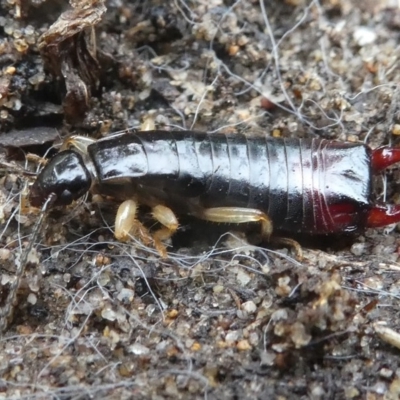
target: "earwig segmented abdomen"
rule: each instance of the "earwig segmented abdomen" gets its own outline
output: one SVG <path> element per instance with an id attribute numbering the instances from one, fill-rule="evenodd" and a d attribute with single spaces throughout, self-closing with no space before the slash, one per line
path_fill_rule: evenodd
<path id="1" fill-rule="evenodd" d="M 277 231 L 315 233 L 351 232 L 365 227 L 370 201 L 371 183 L 370 150 L 362 144 L 343 143 L 317 139 L 282 139 L 246 136 L 241 134 L 232 135 L 182 131 L 171 132 L 155 131 L 130 134 L 96 142 L 88 147 L 89 155 L 95 166 L 99 182 L 103 184 L 129 180 L 147 188 L 156 188 L 204 208 L 213 207 L 242 207 L 259 209 L 270 217 Z"/>

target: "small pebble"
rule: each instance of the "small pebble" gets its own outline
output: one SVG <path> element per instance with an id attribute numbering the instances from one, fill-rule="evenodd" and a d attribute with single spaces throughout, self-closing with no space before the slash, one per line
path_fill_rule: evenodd
<path id="1" fill-rule="evenodd" d="M 213 292 L 217 294 L 222 292 L 224 290 L 224 286 L 222 285 L 215 285 L 213 288 Z"/>
<path id="2" fill-rule="evenodd" d="M 117 317 L 115 312 L 111 309 L 110 308 L 106 308 L 102 310 L 101 314 L 102 318 L 106 319 L 107 320 L 112 321 L 116 320 Z"/>
<path id="3" fill-rule="evenodd" d="M 9 249 L 1 248 L 0 251 L 0 260 L 4 261 L 8 259 L 10 257 L 11 251 Z"/>
<path id="4" fill-rule="evenodd" d="M 149 353 L 151 351 L 147 347 L 139 343 L 135 343 L 128 347 L 128 351 L 133 354 L 138 355 L 144 355 Z"/>
<path id="5" fill-rule="evenodd" d="M 178 315 L 179 314 L 178 310 L 174 309 L 172 309 L 167 312 L 167 317 L 173 319 L 175 319 Z"/>
<path id="6" fill-rule="evenodd" d="M 299 322 L 295 322 L 292 327 L 291 339 L 295 345 L 296 348 L 299 348 L 303 347 L 309 343 L 312 337 L 307 333 L 305 328 L 303 324 Z"/>
<path id="7" fill-rule="evenodd" d="M 34 332 L 33 331 L 32 327 L 25 325 L 18 325 L 16 329 L 18 334 L 21 335 L 30 335 Z"/>
<path id="8" fill-rule="evenodd" d="M 27 302 L 33 305 L 37 303 L 37 296 L 33 293 L 31 293 L 28 295 Z"/>
<path id="9" fill-rule="evenodd" d="M 242 339 L 244 340 L 240 340 L 237 344 L 237 349 L 241 351 L 244 351 L 251 350 L 252 347 L 251 346 L 247 339 Z"/>
<path id="10" fill-rule="evenodd" d="M 392 128 L 392 134 L 395 135 L 400 135 L 400 124 L 394 124 Z"/>
<path id="11" fill-rule="evenodd" d="M 249 335 L 249 343 L 253 346 L 259 345 L 258 344 L 260 340 L 259 334 L 256 332 L 251 332 Z"/>
<path id="12" fill-rule="evenodd" d="M 232 342 L 230 343 L 237 341 L 239 338 L 239 332 L 237 331 L 230 331 L 226 334 L 225 339 L 226 342 Z"/>
<path id="13" fill-rule="evenodd" d="M 371 28 L 361 26 L 357 28 L 353 34 L 353 37 L 357 44 L 362 47 L 363 46 L 374 43 L 377 38 L 377 35 Z"/>
<path id="14" fill-rule="evenodd" d="M 191 346 L 191 350 L 196 352 L 200 350 L 201 350 L 201 344 L 197 342 L 196 342 Z"/>
<path id="15" fill-rule="evenodd" d="M 321 399 L 325 398 L 326 394 L 322 386 L 316 385 L 318 386 L 314 386 L 311 391 L 311 396 L 309 396 L 313 399 Z"/>
<path id="16" fill-rule="evenodd" d="M 124 288 L 123 288 L 120 292 L 117 297 L 118 300 L 122 302 L 132 302 L 134 298 L 134 291 L 130 289 Z"/>
<path id="17" fill-rule="evenodd" d="M 242 270 L 239 270 L 238 274 L 237 275 L 237 280 L 240 284 L 241 286 L 245 286 L 251 281 L 251 277 L 249 274 Z"/>
<path id="18" fill-rule="evenodd" d="M 272 352 L 264 351 L 260 353 L 261 359 L 260 363 L 261 365 L 265 365 L 270 366 L 274 365 L 275 357 L 276 359 L 276 354 Z"/>
<path id="19" fill-rule="evenodd" d="M 351 247 L 351 251 L 353 255 L 357 256 L 361 256 L 364 253 L 365 249 L 365 243 L 354 243 Z"/>
<path id="20" fill-rule="evenodd" d="M 392 377 L 393 375 L 393 371 L 387 368 L 382 368 L 379 372 L 380 376 L 388 379 Z"/>
<path id="21" fill-rule="evenodd" d="M 135 365 L 132 363 L 124 363 L 119 366 L 119 372 L 122 377 L 131 377 L 134 373 L 136 369 L 135 370 Z"/>
<path id="22" fill-rule="evenodd" d="M 349 387 L 344 389 L 345 398 L 348 399 L 352 399 L 358 397 L 360 394 L 359 390 L 355 387 Z"/>
<path id="23" fill-rule="evenodd" d="M 242 303 L 242 310 L 250 314 L 254 313 L 257 309 L 257 307 L 253 301 L 249 301 Z"/>

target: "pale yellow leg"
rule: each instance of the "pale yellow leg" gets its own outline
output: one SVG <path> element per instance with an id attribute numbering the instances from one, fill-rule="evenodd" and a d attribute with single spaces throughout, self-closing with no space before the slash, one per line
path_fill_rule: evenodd
<path id="1" fill-rule="evenodd" d="M 119 206 L 116 217 L 115 222 L 115 236 L 119 241 L 126 242 L 130 237 L 132 235 L 139 238 L 145 245 L 149 245 L 152 241 L 151 236 L 148 231 L 136 217 L 138 206 L 137 202 L 133 200 L 126 200 Z"/>
<path id="2" fill-rule="evenodd" d="M 72 149 L 82 154 L 86 155 L 87 153 L 87 147 L 91 144 L 95 142 L 96 140 L 88 137 L 77 135 L 73 135 L 69 137 L 68 137 L 63 143 L 60 149 L 60 151 L 66 150 L 68 149 Z"/>
<path id="3" fill-rule="evenodd" d="M 27 153 L 26 156 L 26 160 L 27 160 L 34 163 L 38 164 L 41 166 L 45 166 L 48 162 L 48 160 L 35 154 L 31 153 Z"/>
<path id="4" fill-rule="evenodd" d="M 263 239 L 268 241 L 273 230 L 273 224 L 268 215 L 261 211 L 256 209 L 236 207 L 218 207 L 212 208 L 204 209 L 198 217 L 212 222 L 225 223 L 235 223 L 237 224 L 253 222 L 259 222 L 261 225 L 261 232 Z"/>
<path id="5" fill-rule="evenodd" d="M 158 205 L 152 208 L 152 217 L 164 226 L 151 235 L 143 225 L 136 217 L 138 207 L 138 203 L 133 199 L 125 201 L 119 206 L 115 222 L 115 237 L 122 242 L 128 241 L 131 235 L 137 237 L 146 245 L 148 245 L 154 241 L 154 245 L 160 255 L 164 258 L 167 256 L 167 251 L 162 241 L 166 240 L 171 237 L 178 227 L 178 221 L 174 213 L 167 207 L 160 205 Z"/>
<path id="6" fill-rule="evenodd" d="M 257 222 L 261 223 L 261 231 L 262 239 L 269 242 L 273 229 L 273 225 L 271 220 L 267 214 L 257 209 L 244 208 L 238 207 L 217 207 L 215 208 L 204 209 L 200 214 L 195 214 L 199 218 L 213 222 L 226 223 L 234 223 L 238 224 L 242 223 Z M 296 256 L 300 261 L 302 258 L 302 250 L 300 244 L 295 240 L 287 238 L 278 237 L 273 239 L 274 242 L 292 247 L 296 251 Z"/>
<path id="7" fill-rule="evenodd" d="M 292 247 L 296 255 L 296 259 L 300 261 L 303 259 L 303 254 L 301 245 L 295 240 L 293 239 L 281 237 L 274 237 L 272 240 L 274 243 L 285 246 Z"/>
<path id="8" fill-rule="evenodd" d="M 152 217 L 164 226 L 158 230 L 153 234 L 153 238 L 155 243 L 155 247 L 162 257 L 166 258 L 167 254 L 165 246 L 162 242 L 168 239 L 175 233 L 178 228 L 179 224 L 177 218 L 171 209 L 162 205 L 158 205 L 152 208 Z"/>

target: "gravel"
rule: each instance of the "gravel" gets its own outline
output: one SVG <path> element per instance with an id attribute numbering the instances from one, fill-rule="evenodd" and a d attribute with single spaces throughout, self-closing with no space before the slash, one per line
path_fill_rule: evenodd
<path id="1" fill-rule="evenodd" d="M 162 259 L 154 249 L 139 242 L 118 243 L 111 232 L 117 204 L 112 198 L 93 196 L 70 207 L 47 212 L 36 229 L 39 213 L 26 205 L 27 185 L 33 182 L 39 158 L 51 154 L 64 137 L 77 133 L 99 138 L 121 130 L 153 125 L 160 129 L 180 128 L 281 137 L 317 137 L 367 143 L 373 148 L 386 144 L 397 145 L 400 120 L 399 55 L 400 8 L 397 1 L 295 0 L 260 2 L 245 0 L 230 2 L 219 0 L 185 2 L 76 0 L 69 3 L 63 0 L 0 0 L 0 146 L 0 300 L 3 308 L 17 278 L 19 289 L 12 306 L 13 314 L 0 340 L 0 398 L 15 399 L 131 399 L 236 399 L 398 399 L 400 395 L 399 234 L 398 225 L 385 230 L 368 230 L 361 236 L 302 240 L 303 261 L 295 260 L 292 248 L 254 246 L 241 229 L 182 219 L 180 229 L 169 244 L 167 259 Z M 398 204 L 399 172 L 394 168 L 375 181 L 376 198 Z M 22 259 L 23 275 L 16 278 Z"/>

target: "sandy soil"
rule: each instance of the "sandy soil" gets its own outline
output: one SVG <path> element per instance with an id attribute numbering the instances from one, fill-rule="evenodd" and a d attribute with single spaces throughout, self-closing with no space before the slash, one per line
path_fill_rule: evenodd
<path id="1" fill-rule="evenodd" d="M 241 1 L 140 1 L 118 0 L 103 1 L 23 0 L 0 0 L 0 197 L 0 294 L 3 332 L 0 341 L 0 399 L 90 399 L 398 399 L 400 395 L 400 335 L 399 302 L 400 297 L 399 230 L 397 225 L 351 237 L 302 240 L 304 258 L 297 262 L 291 248 L 262 248 L 247 244 L 243 230 L 182 218 L 180 229 L 169 244 L 167 259 L 161 259 L 155 249 L 137 241 L 126 244 L 115 241 L 112 230 L 117 203 L 110 198 L 92 196 L 71 206 L 39 215 L 25 205 L 28 184 L 34 181 L 41 157 L 53 154 L 63 138 L 74 133 L 99 138 L 121 130 L 154 125 L 160 129 L 189 129 L 282 137 L 317 137 L 367 143 L 372 149 L 383 144 L 397 145 L 400 132 L 399 52 L 400 12 L 398 1 L 319 0 Z M 391 168 L 384 177 L 378 176 L 374 185 L 377 201 L 399 202 L 400 171 Z"/>

